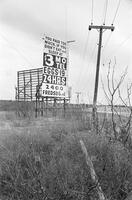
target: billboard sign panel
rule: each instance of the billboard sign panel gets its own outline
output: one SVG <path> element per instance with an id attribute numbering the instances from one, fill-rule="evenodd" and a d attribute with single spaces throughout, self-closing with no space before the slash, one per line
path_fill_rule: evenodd
<path id="1" fill-rule="evenodd" d="M 53 97 L 58 97 L 62 98 L 66 97 L 67 85 L 67 46 L 66 42 L 59 40 L 56 39 L 51 37 L 45 36 L 44 41 L 43 63 L 43 75 L 42 92 L 42 96 Z"/>

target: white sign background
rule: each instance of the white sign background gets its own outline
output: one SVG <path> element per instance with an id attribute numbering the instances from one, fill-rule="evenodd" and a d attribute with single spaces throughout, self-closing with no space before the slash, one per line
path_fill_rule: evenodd
<path id="1" fill-rule="evenodd" d="M 55 38 L 47 36 L 45 36 L 44 40 L 44 44 L 43 63 L 43 75 L 42 92 L 42 96 L 53 97 L 57 97 L 64 98 L 66 97 L 67 85 L 67 43 L 63 41 L 55 39 Z"/>

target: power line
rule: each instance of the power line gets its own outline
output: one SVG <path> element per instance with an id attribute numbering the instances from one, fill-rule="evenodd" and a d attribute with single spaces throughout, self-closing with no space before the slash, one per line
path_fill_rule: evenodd
<path id="1" fill-rule="evenodd" d="M 122 46 L 130 39 L 132 38 L 132 32 L 129 36 L 118 45 L 117 44 L 116 48 L 113 49 L 113 54 L 112 52 L 111 57 L 115 56 L 115 54 L 116 54 L 120 51 Z M 107 58 L 104 60 L 108 60 L 108 56 Z M 109 59 L 110 59 L 110 58 L 109 57 Z M 104 63 L 103 64 L 104 66 Z"/>
<path id="2" fill-rule="evenodd" d="M 105 7 L 104 11 L 105 9 L 104 14 L 104 18 L 103 25 L 105 25 L 106 17 L 108 5 L 108 0 L 106 0 Z"/>
<path id="3" fill-rule="evenodd" d="M 90 58 L 91 58 L 91 61 L 93 57 L 96 49 L 97 43 L 97 41 L 94 47 Z"/>
<path id="4" fill-rule="evenodd" d="M 103 58 L 104 54 L 104 53 L 107 46 L 111 38 L 112 34 L 112 33 L 111 31 L 104 45 L 103 44 L 102 55 Z M 104 65 L 104 61 L 101 61 L 103 65 Z M 105 58 L 101 59 L 104 60 L 104 59 Z"/>
<path id="5" fill-rule="evenodd" d="M 95 57 L 95 51 L 97 46 L 97 42 L 98 42 L 97 40 L 94 46 L 92 52 L 91 50 L 91 55 L 89 60 L 91 60 L 88 62 L 86 63 L 90 63 L 90 61 L 92 62 L 92 61 Z M 88 77 L 82 80 L 84 80 L 84 85 L 86 85 L 90 82 L 89 81 Z M 83 74 L 88 74 L 89 72 L 87 68 L 86 67 L 86 72 Z"/>
<path id="6" fill-rule="evenodd" d="M 112 26 L 114 23 L 115 19 L 117 15 L 117 13 L 119 9 L 121 1 L 122 0 L 119 0 L 118 3 L 115 14 L 112 21 Z"/>
<path id="7" fill-rule="evenodd" d="M 106 48 L 109 42 L 112 35 L 112 33 L 111 31 L 104 45 L 103 50 Z"/>
<path id="8" fill-rule="evenodd" d="M 65 16 L 64 27 L 65 39 L 67 42 L 68 38 L 68 9 L 66 5 L 65 10 Z"/>
<path id="9" fill-rule="evenodd" d="M 113 52 L 111 56 L 114 56 L 115 53 L 118 53 L 121 48 L 128 40 L 132 38 L 132 32 L 129 36 L 118 45 L 117 46 L 114 50 L 113 48 Z"/>
<path id="10" fill-rule="evenodd" d="M 15 50 L 21 57 L 23 57 L 24 60 L 33 67 L 34 67 L 30 61 L 26 58 L 24 54 L 20 53 L 22 52 L 16 48 L 5 36 L 2 36 L 4 35 L 0 33 L 1 37 L 9 44 L 11 48 Z"/>
<path id="11" fill-rule="evenodd" d="M 91 24 L 93 24 L 93 20 L 94 10 L 94 0 L 92 0 L 92 13 L 91 20 Z"/>
<path id="12" fill-rule="evenodd" d="M 90 35 L 90 31 L 88 31 L 88 33 L 86 41 L 83 52 L 83 56 L 82 57 L 84 61 L 85 59 L 87 48 L 89 41 Z"/>
<path id="13" fill-rule="evenodd" d="M 85 63 L 83 63 L 83 71 L 81 71 L 80 75 L 79 73 L 79 78 L 78 85 L 80 85 L 80 83 L 83 79 L 83 85 L 86 86 L 88 82 L 87 83 L 87 79 L 88 81 L 87 76 L 89 72 L 88 70 L 88 66 L 90 66 L 90 64 L 87 65 L 86 63 L 88 63 L 92 62 L 92 59 L 95 53 L 95 52 L 97 45 L 97 40 L 96 42 L 92 48 L 90 48 L 90 52 L 86 53 L 88 54 L 88 56 Z"/>
<path id="14" fill-rule="evenodd" d="M 78 79 L 77 77 L 78 84 L 79 84 L 82 77 L 82 73 L 83 73 L 85 65 L 85 56 L 86 58 L 87 49 L 89 41 L 90 35 L 90 30 L 87 35 L 86 41 L 84 47 L 82 56 L 82 60 L 81 58 L 83 64 L 79 64 L 81 65 L 79 66 L 83 65 L 82 66 L 80 69 L 80 73 L 78 75 Z"/>
<path id="15" fill-rule="evenodd" d="M 132 37 L 132 32 L 126 39 L 119 44 L 117 49 L 115 49 L 114 53 L 116 53 L 118 49 L 122 46 Z"/>

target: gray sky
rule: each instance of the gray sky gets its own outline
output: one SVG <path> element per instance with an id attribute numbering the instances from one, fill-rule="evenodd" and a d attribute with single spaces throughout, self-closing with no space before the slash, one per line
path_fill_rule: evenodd
<path id="1" fill-rule="evenodd" d="M 70 51 L 69 83 L 72 87 L 73 93 L 82 91 L 81 101 L 92 102 L 93 95 L 97 53 L 98 33 L 96 30 L 91 30 L 88 35 L 88 26 L 91 22 L 92 12 L 92 0 L 15 0 L 0 0 L 0 99 L 14 99 L 15 92 L 14 88 L 16 84 L 16 72 L 20 70 L 42 67 L 42 63 L 43 43 L 42 38 L 44 34 L 56 37 L 54 38 L 65 40 L 76 40 L 76 43 L 71 43 L 69 47 Z M 103 33 L 103 42 L 101 62 L 98 102 L 104 102 L 104 94 L 102 90 L 101 77 L 105 84 L 109 60 L 113 60 L 115 55 L 117 64 L 116 67 L 115 79 L 118 79 L 123 71 L 128 65 L 128 73 L 126 82 L 132 82 L 132 72 L 132 0 L 122 0 L 114 22 L 115 29 L 114 33 L 108 30 Z M 104 10 L 107 0 L 93 0 L 93 23 L 96 25 L 102 25 L 104 18 Z M 111 25 L 113 19 L 116 11 L 119 0 L 108 0 L 108 5 L 105 23 L 107 25 Z"/>

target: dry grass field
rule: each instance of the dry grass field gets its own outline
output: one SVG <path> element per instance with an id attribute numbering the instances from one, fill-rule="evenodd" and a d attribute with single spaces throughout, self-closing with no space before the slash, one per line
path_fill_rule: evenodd
<path id="1" fill-rule="evenodd" d="M 98 133 L 92 130 L 91 115 L 84 115 L 80 110 L 64 117 L 57 116 L 41 117 L 35 118 L 34 116 L 18 117 L 13 109 L 10 109 L 5 111 L 1 109 L 0 114 L 0 199 L 3 200 L 37 200 L 45 199 L 50 200 L 74 200 L 87 199 L 94 200 L 98 199 L 96 187 L 91 178 L 90 171 L 86 163 L 79 141 L 83 140 L 92 161 L 103 191 L 108 200 L 124 200 L 132 189 L 132 149 L 130 144 L 125 146 L 124 145 L 121 140 L 113 139 L 112 138 L 113 129 L 112 131 L 111 121 L 107 120 L 100 125 L 100 130 Z M 103 114 L 99 117 L 103 119 Z"/>

